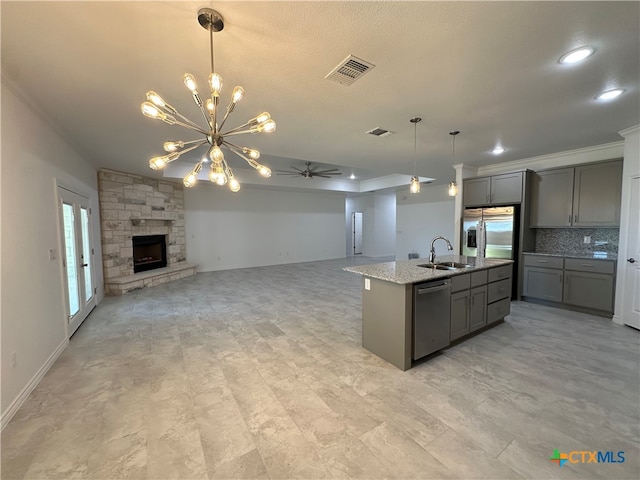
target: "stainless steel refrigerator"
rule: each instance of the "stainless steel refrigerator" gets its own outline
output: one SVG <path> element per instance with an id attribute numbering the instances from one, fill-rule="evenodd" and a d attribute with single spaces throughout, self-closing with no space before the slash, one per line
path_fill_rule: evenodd
<path id="1" fill-rule="evenodd" d="M 515 222 L 516 210 L 514 206 L 501 207 L 467 208 L 463 212 L 462 241 L 462 255 L 478 257 L 478 246 L 485 246 L 484 257 L 489 258 L 498 258 L 517 259 L 516 245 L 517 239 L 515 232 L 517 228 Z M 484 231 L 484 238 L 479 237 Z"/>

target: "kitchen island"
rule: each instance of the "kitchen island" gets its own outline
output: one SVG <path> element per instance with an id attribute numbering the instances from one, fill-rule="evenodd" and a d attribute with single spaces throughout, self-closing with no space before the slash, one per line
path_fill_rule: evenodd
<path id="1" fill-rule="evenodd" d="M 437 257 L 436 262 L 449 262 L 467 265 L 461 268 L 442 269 L 426 268 L 419 266 L 427 263 L 426 259 L 419 259 L 346 267 L 345 271 L 363 275 L 362 290 L 363 347 L 404 371 L 412 367 L 412 362 L 421 358 L 428 352 L 436 351 L 500 321 L 510 312 L 512 261 L 504 259 L 485 259 L 454 255 Z M 438 305 L 431 305 L 419 296 L 432 285 L 438 285 Z"/>

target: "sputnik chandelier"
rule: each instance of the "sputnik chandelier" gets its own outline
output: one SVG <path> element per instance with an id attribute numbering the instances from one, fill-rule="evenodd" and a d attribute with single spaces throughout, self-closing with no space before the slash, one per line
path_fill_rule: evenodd
<path id="1" fill-rule="evenodd" d="M 214 63 L 213 33 L 221 31 L 224 26 L 224 20 L 218 12 L 210 8 L 201 8 L 198 12 L 198 21 L 202 27 L 209 31 L 210 41 L 211 72 L 208 81 L 210 88 L 210 96 L 204 103 L 199 94 L 194 76 L 189 73 L 183 74 L 184 83 L 191 93 L 194 101 L 202 113 L 206 124 L 204 128 L 182 115 L 159 95 L 153 91 L 146 92 L 147 101 L 141 104 L 141 111 L 145 116 L 162 121 L 171 125 L 177 125 L 204 135 L 204 139 L 185 141 L 168 141 L 163 144 L 165 155 L 152 158 L 149 162 L 150 169 L 160 170 L 184 154 L 203 146 L 207 146 L 207 152 L 183 180 L 185 187 L 195 186 L 199 174 L 204 164 L 210 163 L 209 180 L 218 185 L 228 184 L 232 192 L 240 191 L 240 186 L 225 158 L 221 146 L 242 158 L 265 178 L 271 177 L 271 169 L 257 162 L 261 153 L 257 150 L 236 145 L 228 141 L 227 137 L 248 133 L 274 132 L 277 125 L 267 112 L 263 112 L 241 125 L 224 132 L 222 130 L 228 118 L 244 95 L 244 89 L 239 85 L 233 89 L 231 99 L 225 110 L 221 120 L 219 120 L 219 102 L 223 81 L 222 77 L 215 72 Z"/>

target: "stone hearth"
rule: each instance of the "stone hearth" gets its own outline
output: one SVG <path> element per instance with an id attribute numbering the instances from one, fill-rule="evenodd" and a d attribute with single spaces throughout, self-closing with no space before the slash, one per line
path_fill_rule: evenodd
<path id="1" fill-rule="evenodd" d="M 111 170 L 99 170 L 99 188 L 105 293 L 110 294 L 123 294 L 131 290 L 155 285 L 196 274 L 196 267 L 186 263 L 186 249 L 184 219 L 183 187 L 179 184 Z M 167 267 L 134 274 L 132 237 L 140 235 L 165 235 L 167 247 Z"/>

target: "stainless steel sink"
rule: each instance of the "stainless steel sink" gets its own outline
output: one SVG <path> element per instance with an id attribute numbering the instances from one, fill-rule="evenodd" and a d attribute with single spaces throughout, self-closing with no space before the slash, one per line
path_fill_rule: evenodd
<path id="1" fill-rule="evenodd" d="M 456 262 L 437 262 L 433 263 L 420 264 L 416 266 L 418 267 L 434 269 L 439 270 L 454 270 L 468 268 L 473 266 L 473 265 Z"/>
<path id="2" fill-rule="evenodd" d="M 428 264 L 418 264 L 417 266 L 419 267 L 432 269 L 439 270 L 456 270 L 456 268 L 455 267 L 438 264 L 430 263 L 426 263 Z"/>
<path id="3" fill-rule="evenodd" d="M 470 264 L 461 263 L 457 262 L 435 262 L 436 265 L 443 265 L 448 267 L 459 268 L 468 268 L 473 266 Z"/>

